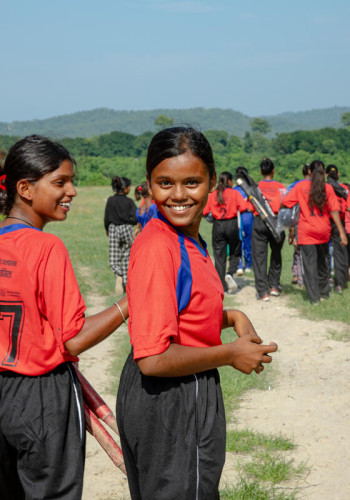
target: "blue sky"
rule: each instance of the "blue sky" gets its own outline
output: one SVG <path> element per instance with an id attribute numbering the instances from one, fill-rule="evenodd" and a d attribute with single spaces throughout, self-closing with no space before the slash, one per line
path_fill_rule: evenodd
<path id="1" fill-rule="evenodd" d="M 0 101 L 0 121 L 38 119 L 102 107 L 120 110 L 141 110 L 159 108 L 217 107 L 234 109 L 250 116 L 270 115 L 288 111 L 305 111 L 311 109 L 350 105 L 350 2 L 346 0 L 296 0 L 292 2 L 251 0 L 94 0 L 3 0 L 1 11 L 0 45 L 1 49 Z"/>

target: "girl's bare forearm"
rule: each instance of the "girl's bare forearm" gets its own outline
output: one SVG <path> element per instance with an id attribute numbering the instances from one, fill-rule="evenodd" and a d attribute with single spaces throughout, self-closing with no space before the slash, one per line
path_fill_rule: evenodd
<path id="1" fill-rule="evenodd" d="M 76 356 L 101 342 L 117 329 L 124 321 L 123 314 L 126 320 L 129 316 L 128 309 L 127 298 L 123 297 L 118 303 L 122 313 L 116 305 L 113 305 L 107 309 L 86 319 L 83 327 L 77 335 L 65 343 L 65 346 L 67 350 L 71 355 Z"/>
<path id="2" fill-rule="evenodd" d="M 209 347 L 196 347 L 184 346 L 173 343 L 170 344 L 167 350 L 160 354 L 139 359 L 136 361 L 140 370 L 143 374 L 148 376 L 169 377 L 176 377 L 189 375 L 224 366 L 231 366 L 247 374 L 262 367 L 262 363 L 267 363 L 271 362 L 271 358 L 268 354 L 277 350 L 277 344 L 267 345 L 260 345 L 261 340 L 257 337 L 249 335 L 244 335 L 230 343 Z"/>
<path id="3" fill-rule="evenodd" d="M 184 376 L 202 372 L 228 364 L 227 345 L 222 345 L 210 347 L 196 347 L 184 346 L 173 343 L 171 343 L 166 351 L 158 355 L 150 356 L 140 359 L 136 361 L 142 373 L 149 376 L 172 377 Z"/>

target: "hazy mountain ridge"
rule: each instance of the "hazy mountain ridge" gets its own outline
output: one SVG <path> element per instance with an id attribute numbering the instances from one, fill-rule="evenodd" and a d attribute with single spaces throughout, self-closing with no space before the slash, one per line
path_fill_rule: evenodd
<path id="1" fill-rule="evenodd" d="M 160 115 L 165 115 L 174 119 L 174 124 L 190 124 L 204 131 L 209 129 L 220 130 L 225 130 L 229 133 L 242 137 L 246 131 L 250 131 L 250 120 L 253 118 L 232 109 L 210 108 L 170 109 L 158 109 L 142 111 L 119 111 L 106 108 L 98 108 L 93 110 L 77 112 L 53 117 L 41 120 L 37 119 L 28 121 L 0 122 L 0 135 L 22 136 L 34 133 L 43 134 L 57 139 L 67 137 L 90 137 L 117 131 L 125 132 L 135 135 L 139 135 L 147 131 L 155 131 L 155 119 Z M 350 111 L 350 107 L 336 107 L 297 112 L 286 112 L 275 115 L 261 116 L 269 121 L 272 128 L 271 135 L 283 132 L 291 132 L 297 130 L 314 130 L 329 127 L 339 128 L 341 124 L 340 120 L 343 113 Z"/>

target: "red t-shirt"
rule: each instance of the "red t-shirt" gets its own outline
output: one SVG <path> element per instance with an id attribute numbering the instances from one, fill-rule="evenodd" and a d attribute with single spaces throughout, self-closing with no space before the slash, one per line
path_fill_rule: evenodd
<path id="1" fill-rule="evenodd" d="M 160 354 L 166 350 L 171 342 L 188 346 L 206 347 L 222 344 L 220 339 L 223 316 L 223 287 L 207 251 L 202 249 L 193 239 L 184 236 L 161 217 L 151 219 L 136 239 L 131 249 L 127 285 L 127 291 L 129 310 L 129 333 L 134 352 L 134 359 Z"/>
<path id="2" fill-rule="evenodd" d="M 209 194 L 208 200 L 205 209 L 204 207 L 203 215 L 207 215 L 211 212 L 214 218 L 218 220 L 227 219 L 231 219 L 237 216 L 238 211 L 243 212 L 247 210 L 247 203 L 238 191 L 231 188 L 227 188 L 223 190 L 223 198 L 226 204 L 219 204 L 217 200 L 217 190 Z"/>
<path id="3" fill-rule="evenodd" d="M 274 180 L 263 180 L 258 183 L 258 187 L 273 210 L 274 214 L 278 213 L 281 203 L 283 197 L 286 190 L 285 186 L 281 183 Z M 250 210 L 253 210 L 254 216 L 258 215 L 258 213 L 250 203 Z"/>
<path id="4" fill-rule="evenodd" d="M 301 181 L 295 185 L 287 195 L 283 198 L 283 205 L 290 208 L 299 202 L 300 210 L 300 215 L 298 227 L 298 243 L 306 245 L 315 244 L 320 244 L 328 242 L 331 235 L 330 212 L 338 210 L 338 201 L 333 189 L 329 184 L 325 184 L 327 202 L 323 208 L 321 215 L 317 207 L 313 208 L 312 214 L 308 203 L 311 186 L 311 181 L 308 179 Z"/>
<path id="5" fill-rule="evenodd" d="M 21 224 L 16 224 L 0 228 L 1 253 L 0 258 L 0 371 L 9 370 L 26 375 L 39 375 L 47 373 L 63 362 L 68 361 L 77 361 L 78 357 L 73 357 L 65 350 L 64 343 L 80 331 L 84 323 L 85 304 L 79 290 L 67 250 L 59 238 Z"/>

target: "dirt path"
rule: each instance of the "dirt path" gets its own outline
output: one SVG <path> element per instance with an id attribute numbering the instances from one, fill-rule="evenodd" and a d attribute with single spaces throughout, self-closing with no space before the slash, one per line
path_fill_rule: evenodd
<path id="1" fill-rule="evenodd" d="M 301 489 L 300 497 L 310 500 L 350 500 L 350 482 L 348 475 L 350 468 L 350 379 L 348 373 L 350 362 L 350 342 L 338 342 L 329 339 L 329 331 L 350 331 L 350 326 L 330 321 L 317 322 L 300 318 L 296 310 L 288 308 L 284 297 L 274 298 L 266 304 L 256 300 L 253 285 L 241 279 L 243 287 L 235 297 L 239 302 L 239 308 L 248 314 L 264 342 L 276 341 L 280 347 L 273 360 L 277 375 L 269 391 L 251 391 L 243 397 L 239 410 L 235 412 L 233 425 L 241 429 L 249 429 L 265 433 L 282 434 L 294 440 L 297 447 L 292 455 L 296 463 L 307 462 L 310 472 L 306 480 L 298 484 Z M 88 435 L 86 470 L 83 500 L 129 499 L 127 481 L 93 439 Z M 109 375 L 108 370 L 113 351 L 112 339 L 107 341 L 81 356 L 80 368 L 86 376 L 114 410 L 116 397 L 107 393 Z M 239 457 L 228 454 L 222 481 L 231 482 L 237 480 L 234 466 Z M 104 305 L 96 303 L 96 310 L 101 310 Z M 124 326 L 120 334 L 127 332 Z"/>

